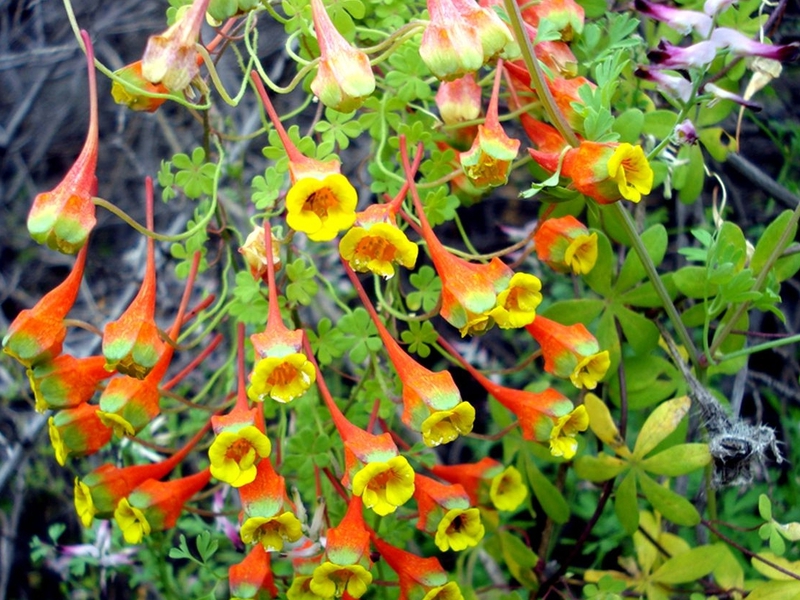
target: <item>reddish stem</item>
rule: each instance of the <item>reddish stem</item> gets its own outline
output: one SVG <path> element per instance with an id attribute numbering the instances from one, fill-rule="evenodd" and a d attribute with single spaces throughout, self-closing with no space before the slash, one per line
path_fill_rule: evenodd
<path id="1" fill-rule="evenodd" d="M 183 369 L 167 382 L 161 386 L 161 390 L 168 391 L 173 387 L 202 363 L 216 348 L 221 342 L 223 338 L 222 334 L 217 334 L 212 340 L 210 344 L 199 354 Z"/>
<path id="2" fill-rule="evenodd" d="M 292 142 L 282 124 L 279 117 L 272 104 L 269 98 L 262 82 L 257 72 L 254 69 L 251 73 L 251 78 L 256 87 L 258 93 L 273 125 L 280 138 L 289 158 L 290 162 L 299 164 L 307 161 L 306 157 L 300 153 L 296 146 Z"/>
<path id="3" fill-rule="evenodd" d="M 493 87 L 489 105 L 487 109 L 486 117 L 483 125 L 488 128 L 500 128 L 498 110 L 498 102 L 500 85 L 502 74 L 503 59 L 498 59 Z"/>
<path id="4" fill-rule="evenodd" d="M 398 194 L 392 200 L 388 202 L 388 208 L 392 215 L 395 215 L 399 210 L 408 192 L 410 185 L 407 176 L 407 178 Z M 417 151 L 411 169 L 410 180 L 415 177 L 423 156 L 423 143 L 419 142 L 417 146 Z M 401 139 L 406 136 L 401 135 Z"/>

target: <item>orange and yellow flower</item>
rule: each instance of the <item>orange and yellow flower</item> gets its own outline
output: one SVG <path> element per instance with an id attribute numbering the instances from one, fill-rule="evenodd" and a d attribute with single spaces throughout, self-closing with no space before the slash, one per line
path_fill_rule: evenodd
<path id="1" fill-rule="evenodd" d="M 569 460 L 573 458 L 577 450 L 578 443 L 576 437 L 578 433 L 586 430 L 589 425 L 589 417 L 586 409 L 584 405 L 580 405 L 567 415 L 558 418 L 551 432 L 550 441 L 550 449 L 551 455 Z"/>
<path id="2" fill-rule="evenodd" d="M 65 354 L 29 368 L 27 372 L 35 400 L 35 408 L 39 413 L 51 409 L 71 408 L 90 400 L 101 381 L 109 377 L 113 374 L 105 369 L 105 359 L 101 356 L 78 358 Z"/>
<path id="3" fill-rule="evenodd" d="M 286 197 L 287 223 L 292 229 L 306 233 L 312 241 L 330 241 L 341 231 L 350 228 L 355 220 L 355 210 L 358 198 L 356 191 L 341 171 L 340 162 L 336 159 L 324 162 L 304 156 L 293 143 L 283 127 L 258 75 L 254 71 L 251 76 L 264 105 L 288 155 L 291 186 Z"/>
<path id="4" fill-rule="evenodd" d="M 575 275 L 583 275 L 589 273 L 596 263 L 598 252 L 598 237 L 596 232 L 590 233 L 586 227 L 571 215 L 563 217 L 548 219 L 541 223 L 534 235 L 535 251 L 539 259 L 558 272 L 567 272 L 571 270 Z"/>
<path id="5" fill-rule="evenodd" d="M 414 496 L 418 503 L 419 513 L 417 528 L 435 536 L 434 541 L 441 551 L 449 550 L 460 551 L 477 545 L 483 537 L 485 530 L 481 521 L 480 512 L 477 508 L 471 508 L 469 497 L 463 487 L 458 484 L 444 484 L 418 474 L 416 481 L 416 487 Z"/>
<path id="6" fill-rule="evenodd" d="M 578 388 L 594 389 L 599 381 L 604 378 L 610 365 L 610 356 L 608 351 L 601 351 L 596 338 L 581 323 L 566 326 L 540 316 L 526 327 L 529 332 L 540 345 L 545 359 L 545 371 L 561 378 L 568 378 Z"/>
<path id="7" fill-rule="evenodd" d="M 486 506 L 490 505 L 499 510 L 510 511 L 516 510 L 520 506 L 527 496 L 527 488 L 523 483 L 521 474 L 513 466 L 505 467 L 496 460 L 486 457 L 475 463 L 467 463 L 452 465 L 434 465 L 431 470 L 438 477 L 452 483 L 460 484 L 469 496 L 471 504 L 475 505 Z"/>
<path id="8" fill-rule="evenodd" d="M 111 440 L 112 432 L 101 420 L 98 415 L 99 411 L 97 406 L 84 403 L 74 408 L 62 410 L 58 412 L 48 420 L 49 436 L 54 449 L 57 462 L 64 467 L 67 457 L 71 455 L 78 457 L 93 454 L 106 445 Z"/>
<path id="9" fill-rule="evenodd" d="M 92 198 L 97 192 L 96 169 L 99 141 L 97 96 L 93 46 L 86 31 L 80 31 L 85 45 L 89 79 L 90 107 L 90 121 L 86 141 L 80 154 L 62 181 L 51 191 L 38 194 L 35 198 L 27 219 L 27 228 L 33 239 L 37 242 L 66 254 L 75 254 L 86 244 L 89 234 L 96 224 L 95 207 Z"/>
<path id="10" fill-rule="evenodd" d="M 142 73 L 142 62 L 140 60 L 119 69 L 113 73 L 122 81 L 116 80 L 112 81 L 111 93 L 115 102 L 126 106 L 135 111 L 155 112 L 167 99 L 152 97 L 137 91 L 137 88 L 149 93 L 166 94 L 170 91 L 161 84 L 154 84 L 145 79 Z"/>
<path id="11" fill-rule="evenodd" d="M 242 561 L 229 567 L 229 584 L 231 596 L 231 600 L 238 600 L 268 598 L 278 598 L 278 590 L 275 584 L 271 564 L 270 555 L 261 544 L 256 544 Z"/>

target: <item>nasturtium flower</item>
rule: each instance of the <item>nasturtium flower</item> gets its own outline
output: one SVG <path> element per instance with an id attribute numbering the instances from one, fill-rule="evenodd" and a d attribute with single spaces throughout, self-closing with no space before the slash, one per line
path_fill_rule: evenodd
<path id="1" fill-rule="evenodd" d="M 244 244 L 239 248 L 239 252 L 243 257 L 249 268 L 251 273 L 256 280 L 267 280 L 267 268 L 268 260 L 267 256 L 265 227 L 256 227 L 247 237 Z M 274 235 L 270 230 L 272 253 L 271 260 L 276 271 L 280 269 L 282 265 L 280 254 L 280 248 Z"/>
<path id="2" fill-rule="evenodd" d="M 468 73 L 463 76 L 452 81 L 444 81 L 440 83 L 435 99 L 441 118 L 446 125 L 454 125 L 462 122 L 474 120 L 479 117 L 482 107 L 481 100 L 482 90 L 476 81 L 473 73 Z"/>
<path id="3" fill-rule="evenodd" d="M 509 466 L 501 473 L 493 477 L 490 486 L 490 497 L 493 504 L 498 510 L 507 511 L 514 511 L 520 506 L 527 496 L 527 488 L 522 481 L 522 477 L 518 470 L 513 466 Z"/>
<path id="4" fill-rule="evenodd" d="M 346 592 L 354 598 L 359 598 L 366 593 L 368 587 L 372 582 L 372 576 L 369 571 L 359 564 L 347 565 L 340 565 L 326 561 L 316 568 L 309 586 L 312 592 L 323 598 L 341 597 Z"/>
<path id="5" fill-rule="evenodd" d="M 362 497 L 364 505 L 371 509 L 380 516 L 384 516 L 393 512 L 408 501 L 413 496 L 415 472 L 404 456 L 396 456 L 385 462 L 372 462 L 365 465 L 352 479 L 352 488 L 354 495 Z"/>
<path id="6" fill-rule="evenodd" d="M 482 125 L 478 125 L 478 133 L 469 151 L 460 154 L 459 158 L 463 169 L 469 180 L 478 188 L 493 187 L 503 185 L 507 182 L 512 162 L 517 156 L 520 144 L 519 140 L 509 138 L 503 129 L 498 117 L 498 106 L 499 86 L 502 75 L 502 61 L 498 61 L 492 94 L 485 121 Z"/>
<path id="7" fill-rule="evenodd" d="M 141 542 L 143 536 L 155 531 L 162 531 L 174 527 L 187 501 L 204 487 L 210 479 L 210 471 L 206 469 L 196 474 L 164 482 L 150 479 L 138 486 L 125 498 L 121 499 L 114 513 L 114 517 L 122 530 L 126 542 L 133 545 Z"/>
<path id="8" fill-rule="evenodd" d="M 279 596 L 272 572 L 270 555 L 261 544 L 256 544 L 242 561 L 229 567 L 229 584 L 231 596 L 231 600 L 260 600 L 264 598 L 275 598 Z"/>
<path id="9" fill-rule="evenodd" d="M 622 143 L 614 151 L 607 164 L 609 175 L 618 185 L 619 191 L 623 198 L 636 202 L 640 201 L 642 196 L 651 193 L 654 175 L 641 146 L 633 146 L 627 143 Z"/>
<path id="10" fill-rule="evenodd" d="M 475 25 L 467 20 L 456 8 L 452 0 L 427 0 L 428 11 L 431 19 L 423 34 L 419 50 L 421 59 L 435 76 L 444 80 L 452 80 L 479 69 L 484 63 L 484 54 L 480 33 Z"/>
<path id="11" fill-rule="evenodd" d="M 424 443 L 431 448 L 454 440 L 460 435 L 465 435 L 471 432 L 474 424 L 475 416 L 475 409 L 470 403 L 461 401 L 453 409 L 434 410 L 422 423 L 420 427 Z"/>
<path id="12" fill-rule="evenodd" d="M 608 351 L 600 351 L 599 345 L 595 337 L 581 323 L 566 326 L 540 316 L 526 328 L 541 347 L 545 362 L 545 371 L 561 378 L 568 378 L 578 388 L 594 389 L 599 381 L 603 379 L 610 365 L 610 356 Z"/>
<path id="13" fill-rule="evenodd" d="M 313 579 L 312 575 L 296 575 L 286 593 L 287 600 L 320 600 L 321 597 L 311 590 L 310 585 Z"/>
<path id="14" fill-rule="evenodd" d="M 103 333 L 102 350 L 107 362 L 107 368 L 138 379 L 144 379 L 153 369 L 166 350 L 166 343 L 162 340 L 154 318 L 157 288 L 156 281 L 155 246 L 153 238 L 148 238 L 147 247 L 147 259 L 144 278 L 137 294 L 128 307 L 117 320 L 106 324 Z M 148 207 L 152 202 L 152 181 L 149 177 L 146 182 Z"/>
<path id="15" fill-rule="evenodd" d="M 145 536 L 151 534 L 151 527 L 143 511 L 138 508 L 131 506 L 127 498 L 122 498 L 120 501 L 114 514 L 115 519 L 121 530 L 125 541 L 130 544 L 139 544 Z"/>
<path id="16" fill-rule="evenodd" d="M 451 483 L 460 484 L 468 495 L 472 505 L 486 506 L 490 505 L 499 510 L 509 511 L 516 510 L 527 496 L 527 489 L 522 480 L 521 474 L 512 466 L 504 468 L 503 464 L 487 456 L 476 463 L 467 463 L 452 465 L 435 465 L 430 469 L 436 476 Z"/>
<path id="17" fill-rule="evenodd" d="M 482 523 L 479 509 L 475 508 L 467 509 L 451 509 L 444 516 L 440 522 L 435 535 L 435 542 L 438 548 L 442 551 L 450 550 L 459 551 L 476 546 L 484 536 L 485 529 Z"/>
<path id="18" fill-rule="evenodd" d="M 158 387 L 167 365 L 162 367 L 154 370 L 143 380 L 125 376 L 118 377 L 111 380 L 101 395 L 99 405 L 101 411 L 99 415 L 108 427 L 113 428 L 117 437 L 133 436 L 149 424 L 160 412 L 159 400 L 160 394 Z M 169 355 L 172 353 L 168 351 L 165 356 Z"/>
<path id="19" fill-rule="evenodd" d="M 81 35 L 85 44 L 89 79 L 90 107 L 90 122 L 86 141 L 80 154 L 62 181 L 51 191 L 38 194 L 35 198 L 27 219 L 27 227 L 34 241 L 66 254 L 75 254 L 86 244 L 89 234 L 96 224 L 95 207 L 92 199 L 97 191 L 96 169 L 99 141 L 97 96 L 93 48 L 88 34 L 82 30 Z"/>
<path id="20" fill-rule="evenodd" d="M 63 342 L 66 337 L 66 326 L 62 322 L 76 301 L 84 271 L 88 247 L 84 246 L 79 253 L 71 271 L 67 278 L 55 288 L 43 296 L 34 307 L 21 311 L 10 325 L 2 341 L 3 351 L 28 368 L 56 357 L 61 353 Z"/>
<path id="21" fill-rule="evenodd" d="M 40 412 L 50 409 L 71 408 L 88 401 L 94 394 L 99 383 L 113 374 L 104 369 L 105 359 L 101 357 L 76 358 L 65 354 L 56 357 L 52 360 L 40 363 L 36 366 L 29 368 L 27 372 L 35 400 L 35 409 Z"/>
<path id="22" fill-rule="evenodd" d="M 137 88 L 149 93 L 166 94 L 170 91 L 161 84 L 154 84 L 145 79 L 142 73 L 142 63 L 140 59 L 117 70 L 113 73 L 119 80 L 115 79 L 112 83 L 111 93 L 115 103 L 127 106 L 135 111 L 155 112 L 167 99 L 151 97 L 135 90 Z"/>
<path id="23" fill-rule="evenodd" d="M 488 313 L 500 328 L 505 329 L 522 327 L 532 322 L 536 315 L 535 311 L 542 299 L 541 290 L 541 282 L 536 276 L 525 273 L 516 273 L 509 282 L 508 288 L 499 293 L 497 297 L 497 306 Z"/>
<path id="24" fill-rule="evenodd" d="M 585 15 L 584 8 L 574 0 L 544 0 L 536 3 L 526 3 L 521 9 L 522 18 L 533 27 L 539 27 L 540 19 L 546 19 L 548 23 L 552 25 L 556 31 L 560 32 L 562 41 L 570 42 L 575 34 L 579 34 L 583 31 Z"/>
<path id="25" fill-rule="evenodd" d="M 253 425 L 248 425 L 236 431 L 223 431 L 218 434 L 209 450 L 210 468 L 212 476 L 235 487 L 240 487 L 253 481 L 256 476 L 256 463 L 261 458 L 269 456 L 271 449 L 271 444 L 266 435 Z"/>
<path id="26" fill-rule="evenodd" d="M 328 241 L 334 239 L 339 232 L 352 226 L 356 218 L 355 213 L 358 197 L 356 191 L 345 176 L 341 174 L 341 163 L 336 159 L 324 162 L 304 156 L 291 141 L 270 101 L 263 84 L 254 71 L 251 76 L 274 127 L 284 145 L 289 161 L 289 170 L 291 185 L 286 197 L 287 223 L 292 229 L 306 233 L 311 241 Z"/>
<path id="27" fill-rule="evenodd" d="M 577 450 L 577 440 L 575 437 L 578 433 L 586 430 L 589 425 L 589 417 L 586 409 L 584 405 L 580 405 L 567 415 L 558 418 L 551 432 L 550 441 L 550 449 L 551 455 L 558 457 L 562 457 L 568 460 L 574 457 Z"/>
<path id="28" fill-rule="evenodd" d="M 49 437 L 55 452 L 55 458 L 61 466 L 65 465 L 67 457 L 71 455 L 78 457 L 92 454 L 98 451 L 110 441 L 113 432 L 100 420 L 98 414 L 99 410 L 97 406 L 84 403 L 74 408 L 62 410 L 58 412 L 48 420 Z"/>
<path id="29" fill-rule="evenodd" d="M 199 71 L 196 46 L 210 0 L 194 0 L 189 9 L 180 15 L 174 24 L 161 34 L 150 36 L 142 58 L 142 74 L 147 81 L 155 84 L 162 83 L 169 91 L 180 91 L 186 88 Z"/>
<path id="30" fill-rule="evenodd" d="M 566 216 L 557 218 L 548 219 L 541 223 L 534 235 L 535 250 L 538 258 L 557 272 L 567 272 L 571 270 L 575 275 L 581 275 L 589 273 L 596 263 L 598 252 L 598 238 L 597 233 L 589 231 L 582 223 L 572 216 Z"/>
<path id="31" fill-rule="evenodd" d="M 403 413 L 401 418 L 406 425 L 423 434 L 425 445 L 434 446 L 453 441 L 457 436 L 471 432 L 474 421 L 474 407 L 462 401 L 460 393 L 449 371 L 433 372 L 422 366 L 404 351 L 383 324 L 355 274 L 346 267 L 349 276 L 357 290 L 361 300 L 374 322 L 388 354 L 402 384 Z"/>
<path id="32" fill-rule="evenodd" d="M 377 550 L 386 564 L 398 574 L 399 592 L 398 600 L 415 600 L 420 599 L 435 600 L 464 600 L 456 583 L 447 581 L 448 577 L 447 573 L 436 558 L 424 558 L 391 545 L 373 535 L 373 542 Z"/>
<path id="33" fill-rule="evenodd" d="M 572 402 L 558 391 L 552 388 L 548 388 L 541 392 L 519 390 L 503 386 L 489 379 L 468 362 L 452 345 L 440 336 L 438 341 L 443 348 L 462 364 L 465 369 L 480 383 L 482 387 L 500 403 L 517 416 L 522 433 L 524 439 L 540 442 L 549 441 L 554 420 L 569 413 L 573 408 Z"/>
<path id="34" fill-rule="evenodd" d="M 375 80 L 368 56 L 361 50 L 351 45 L 336 29 L 325 9 L 322 0 L 311 0 L 312 11 L 314 26 L 320 50 L 318 72 L 311 84 L 311 89 L 324 105 L 340 112 L 351 112 L 359 108 L 375 89 Z"/>
<path id="35" fill-rule="evenodd" d="M 248 389 L 248 396 L 255 401 L 262 401 L 268 397 L 282 403 L 287 403 L 304 394 L 308 390 L 315 380 L 315 373 L 305 354 L 299 353 L 292 353 L 285 356 L 279 357 L 269 356 L 258 360 L 251 376 L 251 385 Z"/>
<path id="36" fill-rule="evenodd" d="M 179 450 L 164 460 L 157 463 L 119 467 L 107 463 L 92 471 L 81 480 L 76 477 L 74 484 L 74 502 L 77 514 L 85 527 L 90 527 L 94 517 L 105 518 L 111 517 L 119 501 L 130 494 L 134 489 L 149 479 L 157 480 L 164 477 L 186 458 L 208 429 L 207 425 L 202 428 Z"/>
<path id="37" fill-rule="evenodd" d="M 357 219 L 357 224 L 346 233 L 339 245 L 340 254 L 356 272 L 372 272 L 387 279 L 393 277 L 395 273 L 394 264 L 399 264 L 409 269 L 414 267 L 418 254 L 418 246 L 409 240 L 405 234 L 396 224 L 383 222 L 365 225 L 359 225 Z"/>
<path id="38" fill-rule="evenodd" d="M 241 538 L 244 543 L 259 543 L 268 551 L 282 551 L 285 543 L 298 541 L 302 536 L 302 525 L 296 515 L 286 510 L 282 514 L 271 517 L 250 517 L 243 524 L 241 528 Z"/>
<path id="39" fill-rule="evenodd" d="M 269 518 L 276 517 L 293 508 L 287 497 L 285 479 L 276 472 L 269 458 L 265 457 L 257 463 L 255 479 L 251 482 L 238 488 L 243 513 L 246 518 L 252 517 Z"/>
<path id="40" fill-rule="evenodd" d="M 520 57 L 520 49 L 513 36 L 509 27 L 490 6 L 481 5 L 475 0 L 452 0 L 453 5 L 460 16 L 477 30 L 483 53 L 483 59 L 484 65 L 499 56 L 509 59 L 514 59 Z"/>

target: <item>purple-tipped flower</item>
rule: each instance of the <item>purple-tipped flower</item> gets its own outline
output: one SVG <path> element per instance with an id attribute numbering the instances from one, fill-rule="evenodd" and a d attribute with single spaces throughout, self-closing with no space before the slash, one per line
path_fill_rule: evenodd
<path id="1" fill-rule="evenodd" d="M 685 69 L 705 67 L 714 60 L 719 45 L 713 41 L 703 41 L 687 47 L 679 47 L 662 40 L 659 44 L 658 48 L 649 52 L 648 57 L 653 64 L 653 68 L 662 69 Z"/>
<path id="2" fill-rule="evenodd" d="M 694 145 L 699 140 L 698 135 L 695 127 L 691 120 L 687 119 L 675 126 L 675 134 L 678 143 L 682 145 Z"/>
<path id="3" fill-rule="evenodd" d="M 759 111 L 763 108 L 759 103 L 748 100 L 743 97 L 742 96 L 724 89 L 712 83 L 708 83 L 703 87 L 703 91 L 711 94 L 718 99 L 730 100 L 745 107 L 749 108 L 754 111 Z"/>
<path id="4" fill-rule="evenodd" d="M 714 42 L 718 48 L 726 48 L 733 54 L 739 56 L 758 56 L 783 62 L 795 60 L 800 52 L 800 43 L 796 42 L 785 45 L 774 45 L 761 43 L 753 40 L 734 29 L 721 27 L 714 30 L 709 41 Z"/>
<path id="5" fill-rule="evenodd" d="M 682 76 L 668 75 L 656 70 L 651 70 L 646 67 L 638 67 L 635 73 L 636 77 L 655 83 L 662 92 L 672 97 L 685 103 L 690 101 L 692 94 L 692 86 L 691 82 Z"/>
<path id="6" fill-rule="evenodd" d="M 709 35 L 713 24 L 712 18 L 706 14 L 701 12 L 674 8 L 662 5 L 650 3 L 646 0 L 635 0 L 634 5 L 636 10 L 645 15 L 657 20 L 665 23 L 683 35 L 688 35 L 694 31 L 706 39 Z"/>

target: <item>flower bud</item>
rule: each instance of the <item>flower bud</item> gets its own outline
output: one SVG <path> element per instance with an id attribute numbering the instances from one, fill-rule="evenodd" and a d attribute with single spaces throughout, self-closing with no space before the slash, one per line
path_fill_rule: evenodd
<path id="1" fill-rule="evenodd" d="M 452 0 L 426 0 L 431 20 L 424 33 L 420 47 L 420 57 L 434 75 L 443 80 L 454 80 L 467 73 L 477 71 L 484 63 L 483 45 L 477 28 L 465 18 L 455 7 Z"/>
<path id="2" fill-rule="evenodd" d="M 255 280 L 265 280 L 267 275 L 267 256 L 264 227 L 256 227 L 247 237 L 244 244 L 239 248 L 239 252 L 243 257 Z M 273 232 L 272 237 L 272 263 L 277 272 L 282 266 L 280 254 L 280 246 Z"/>
<path id="3" fill-rule="evenodd" d="M 311 89 L 325 106 L 341 112 L 352 112 L 361 106 L 366 98 L 372 94 L 375 88 L 375 78 L 367 55 L 347 42 L 336 29 L 327 13 L 321 0 L 311 0 L 314 24 L 321 53 L 317 75 L 311 84 Z"/>
<path id="4" fill-rule="evenodd" d="M 436 103 L 443 121 L 448 125 L 453 125 L 463 122 L 477 119 L 481 111 L 481 87 L 477 84 L 473 73 L 469 73 L 455 80 L 441 82 L 435 98 Z"/>

